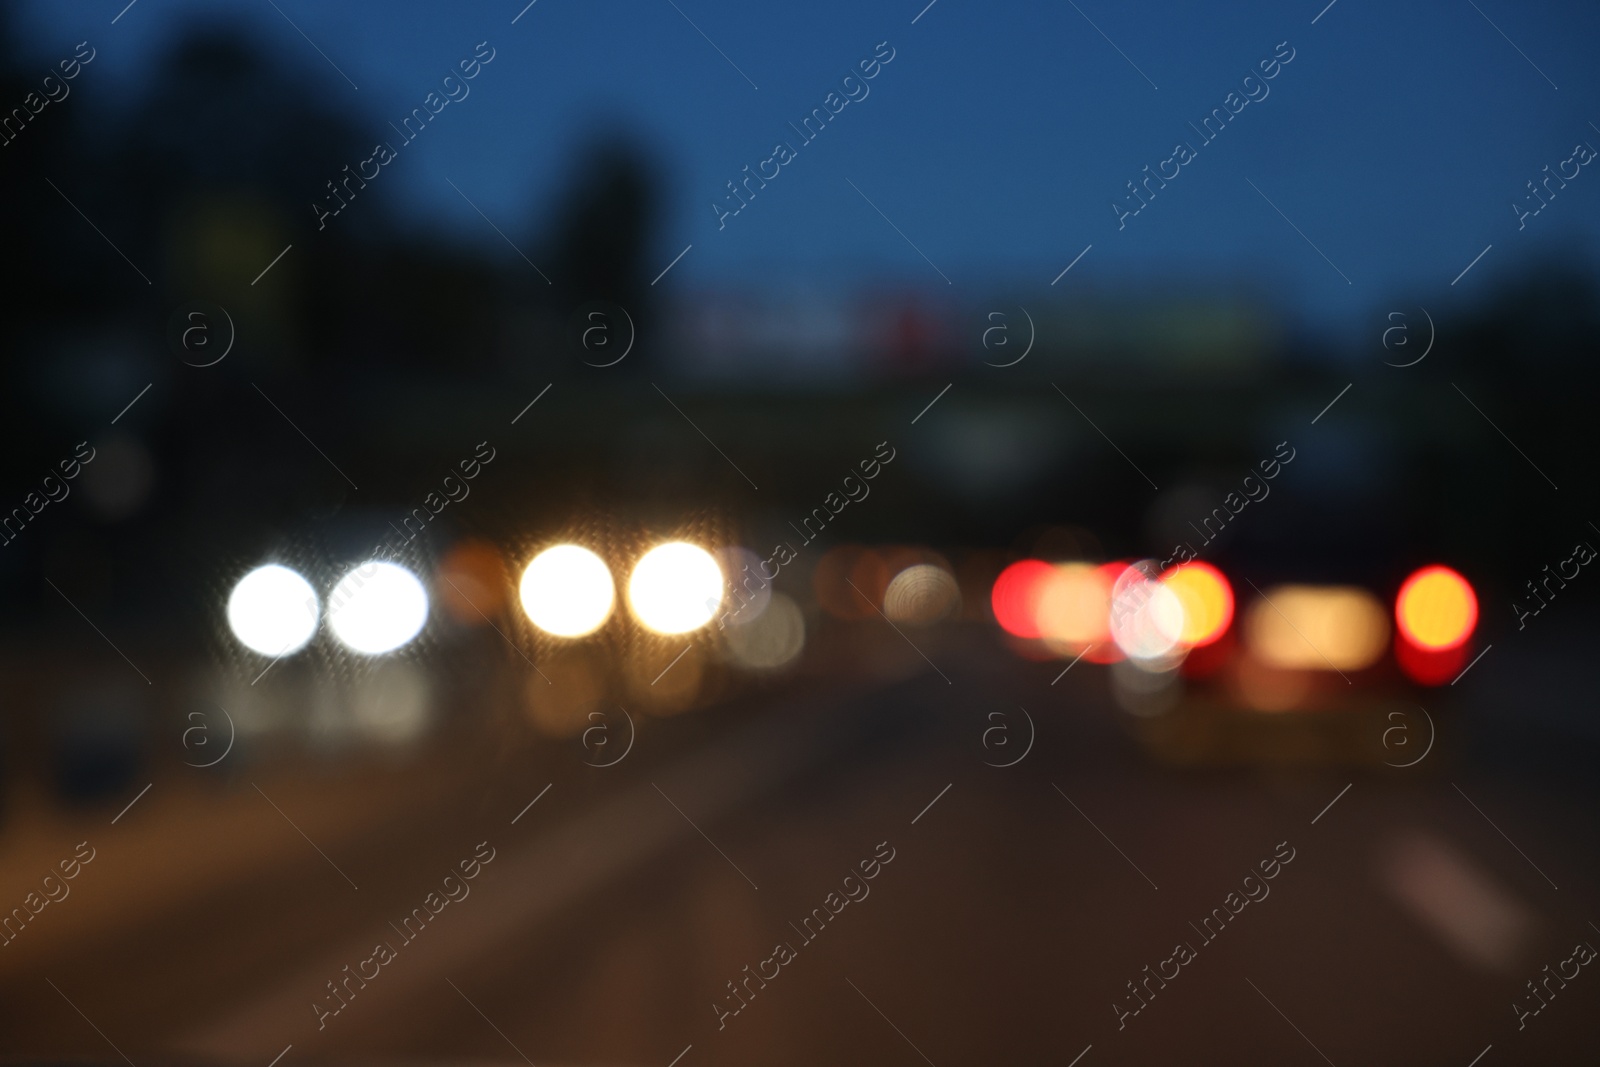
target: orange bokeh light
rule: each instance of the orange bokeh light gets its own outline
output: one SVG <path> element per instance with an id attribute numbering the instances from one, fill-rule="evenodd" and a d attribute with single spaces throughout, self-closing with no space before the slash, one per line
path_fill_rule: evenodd
<path id="1" fill-rule="evenodd" d="M 1091 645 L 1099 645 L 1110 641 L 1108 622 L 1113 581 L 1103 567 L 1080 562 L 1058 564 L 1043 588 L 1036 605 L 1037 626 L 1044 639 L 1054 648 L 1074 655 Z"/>
<path id="2" fill-rule="evenodd" d="M 1228 629 L 1234 614 L 1234 596 L 1230 585 L 1224 575 L 1212 565 L 1201 562 L 1191 562 L 1169 569 L 1161 578 L 1162 583 L 1175 594 L 1183 610 L 1183 624 L 1178 643 L 1190 647 L 1199 647 L 1211 644 L 1221 638 Z"/>
<path id="3" fill-rule="evenodd" d="M 1395 614 L 1398 630 L 1417 648 L 1428 651 L 1437 651 L 1454 648 L 1464 643 L 1474 631 L 1478 616 L 1477 599 L 1470 583 L 1456 571 L 1440 565 L 1432 565 L 1416 571 L 1403 584 L 1397 596 Z"/>
<path id="4" fill-rule="evenodd" d="M 504 558 L 498 548 L 487 541 L 469 538 L 452 546 L 436 568 L 435 599 L 456 622 L 471 626 L 485 625 L 504 608 L 512 585 Z"/>
<path id="5" fill-rule="evenodd" d="M 1120 661 L 1125 658 L 1123 651 L 1114 640 L 1110 639 L 1110 617 L 1109 602 L 1119 580 L 1130 568 L 1131 564 L 1129 560 L 1117 560 L 1101 564 L 1095 569 L 1107 592 L 1108 606 L 1106 617 L 1105 639 L 1100 641 L 1084 652 L 1084 658 L 1090 662 L 1105 665 Z"/>

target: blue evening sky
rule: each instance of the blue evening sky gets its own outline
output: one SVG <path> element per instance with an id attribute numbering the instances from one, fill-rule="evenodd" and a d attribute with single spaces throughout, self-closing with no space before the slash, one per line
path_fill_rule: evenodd
<path id="1" fill-rule="evenodd" d="M 512 255 L 446 181 L 453 181 L 510 235 L 538 234 L 588 132 L 611 127 L 635 135 L 660 164 L 662 226 L 651 254 L 663 266 L 692 242 L 670 279 L 677 288 L 876 280 L 960 291 L 1040 291 L 1088 244 L 1094 247 L 1060 284 L 1121 289 L 1218 280 L 1260 287 L 1289 311 L 1339 337 L 1387 304 L 1446 294 L 1466 301 L 1541 255 L 1568 249 L 1592 258 L 1600 212 L 1600 168 L 1587 167 L 1520 233 L 1511 206 L 1547 163 L 1554 169 L 1582 139 L 1600 147 L 1599 5 L 1452 0 L 1405 5 L 1339 0 L 1313 23 L 1326 2 L 1133 5 L 1094 0 L 1004 4 L 938 0 L 912 24 L 926 1 L 819 0 L 787 5 L 711 0 L 539 0 L 512 25 L 525 0 L 143 0 L 110 24 L 127 0 L 27 1 L 17 27 L 42 69 L 87 37 L 100 55 L 85 76 L 117 85 L 98 100 L 135 98 L 176 37 L 203 18 L 230 17 L 377 140 L 484 39 L 498 51 L 466 100 L 447 109 L 383 177 L 407 218 L 493 255 Z M 813 144 L 803 145 L 790 129 L 885 39 L 896 56 Z M 799 156 L 720 233 L 711 206 L 742 166 L 766 159 L 778 139 L 797 144 Z M 1284 40 L 1296 55 L 1211 145 L 1190 130 Z M 1120 233 L 1110 205 L 1144 166 L 1165 160 L 1182 139 L 1199 155 Z M 1493 248 L 1453 290 L 1448 283 L 1490 243 Z"/>

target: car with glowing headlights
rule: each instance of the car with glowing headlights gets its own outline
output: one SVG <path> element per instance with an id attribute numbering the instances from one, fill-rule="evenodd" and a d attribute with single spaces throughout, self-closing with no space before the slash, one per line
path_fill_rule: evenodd
<path id="1" fill-rule="evenodd" d="M 752 551 L 714 538 L 652 537 L 640 531 L 620 537 L 601 532 L 585 540 L 551 537 L 535 543 L 460 539 L 425 564 L 410 554 L 338 566 L 291 550 L 247 570 L 232 583 L 225 606 L 227 649 L 211 694 L 247 734 L 298 731 L 315 743 L 361 741 L 383 744 L 415 741 L 454 707 L 522 719 L 544 736 L 577 737 L 596 714 L 622 716 L 627 708 L 663 716 L 703 705 L 736 677 L 768 675 L 796 664 L 806 643 L 805 614 L 793 598 L 750 576 Z"/>

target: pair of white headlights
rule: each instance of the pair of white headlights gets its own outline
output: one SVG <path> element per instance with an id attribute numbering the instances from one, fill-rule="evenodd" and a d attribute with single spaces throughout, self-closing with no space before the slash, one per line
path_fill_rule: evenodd
<path id="1" fill-rule="evenodd" d="M 326 616 L 333 635 L 347 649 L 373 656 L 399 649 L 416 637 L 428 620 L 429 600 L 421 579 L 404 567 L 391 562 L 369 561 L 347 571 L 329 594 Z M 665 634 L 685 633 L 702 627 L 713 618 L 724 596 L 724 574 L 712 554 L 688 542 L 671 542 L 654 547 L 635 564 L 628 585 L 628 602 L 635 617 L 646 629 Z M 578 545 L 564 544 L 545 549 L 526 566 L 519 587 L 523 609 L 533 624 L 551 635 L 572 638 L 595 632 L 612 615 L 617 589 L 610 570 L 600 556 Z M 275 658 L 304 648 L 315 634 L 324 610 L 309 580 L 286 566 L 271 563 L 250 571 L 235 585 L 227 605 L 228 624 L 238 640 L 253 651 Z"/>
<path id="2" fill-rule="evenodd" d="M 348 571 L 330 592 L 327 613 L 328 624 L 337 640 L 351 650 L 370 655 L 394 651 L 411 641 L 426 623 L 430 603 L 420 578 L 404 567 L 390 562 L 368 561 Z M 250 570 L 234 587 L 227 604 L 228 624 L 238 640 L 253 651 L 277 658 L 304 647 L 315 635 L 323 610 L 313 586 L 299 572 L 275 563 Z"/>

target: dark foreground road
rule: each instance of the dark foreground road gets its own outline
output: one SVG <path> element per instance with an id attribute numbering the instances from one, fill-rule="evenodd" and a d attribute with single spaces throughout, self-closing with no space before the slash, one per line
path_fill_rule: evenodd
<path id="1" fill-rule="evenodd" d="M 1395 1064 L 1592 1064 L 1600 1054 L 1600 972 L 1573 959 L 1577 943 L 1600 944 L 1594 792 L 1578 759 L 1540 768 L 1496 754 L 1495 744 L 1444 744 L 1412 769 L 1169 770 L 1145 758 L 1098 669 L 1079 668 L 1052 687 L 1059 665 L 1021 663 L 971 635 L 952 634 L 923 646 L 942 674 L 917 659 L 901 677 L 827 684 L 659 724 L 614 768 L 585 767 L 578 747 L 454 743 L 399 767 L 251 767 L 218 784 L 165 779 L 124 819 L 13 816 L 4 874 L 7 907 L 81 839 L 96 851 L 60 900 L 0 951 L 0 1047 L 13 1056 L 88 1057 L 108 1063 L 328 1063 L 739 1064 Z"/>

